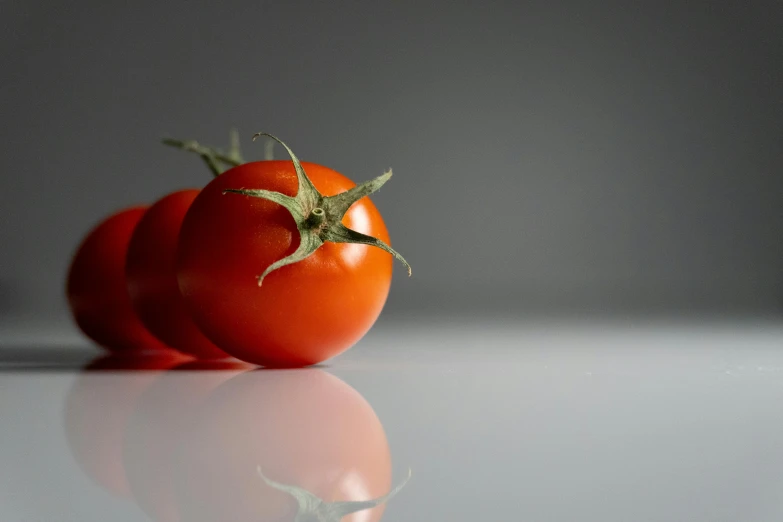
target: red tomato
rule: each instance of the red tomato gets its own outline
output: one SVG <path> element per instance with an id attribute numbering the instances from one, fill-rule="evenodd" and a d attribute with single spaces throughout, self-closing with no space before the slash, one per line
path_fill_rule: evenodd
<path id="1" fill-rule="evenodd" d="M 143 356 L 133 356 L 121 354 L 114 354 L 100 358 L 89 364 L 77 378 L 67 394 L 64 417 L 66 438 L 74 458 L 87 476 L 110 492 L 121 497 L 131 497 L 122 457 L 123 444 L 127 423 L 140 395 L 155 379 L 158 372 L 187 361 L 188 357 L 172 350 L 168 350 Z"/>
<path id="2" fill-rule="evenodd" d="M 222 192 L 227 189 L 265 189 L 293 196 L 298 190 L 297 178 L 291 161 L 263 161 L 243 164 L 222 174 L 207 185 L 195 199 L 183 222 L 178 247 L 178 284 L 194 319 L 206 336 L 226 352 L 242 360 L 266 366 L 303 366 L 317 363 L 338 355 L 356 343 L 374 324 L 384 305 L 390 288 L 393 257 L 381 249 L 366 245 L 326 243 L 307 258 L 269 273 L 259 288 L 256 278 L 271 264 L 293 253 L 299 245 L 299 236 L 292 215 L 280 205 L 263 199 Z M 388 233 L 377 207 L 366 197 L 355 203 L 341 221 L 347 227 L 389 243 Z M 303 167 L 314 186 L 325 196 L 335 195 L 356 185 L 347 178 L 324 166 L 304 162 Z"/>
<path id="3" fill-rule="evenodd" d="M 204 401 L 188 431 L 180 441 L 180 451 L 174 460 L 177 465 L 172 481 L 176 488 L 181 520 L 190 522 L 256 520 L 268 522 L 289 522 L 293 520 L 333 520 L 316 516 L 324 512 L 304 514 L 292 495 L 270 486 L 262 479 L 257 470 L 259 466 L 265 477 L 315 496 L 328 503 L 343 501 L 363 501 L 386 495 L 390 490 L 392 466 L 388 442 L 382 425 L 372 408 L 359 393 L 338 378 L 317 369 L 271 371 L 259 370 L 242 373 L 220 386 Z M 381 519 L 384 504 L 349 514 L 340 520 L 344 522 L 374 522 Z"/>
<path id="4" fill-rule="evenodd" d="M 125 281 L 125 259 L 131 235 L 147 207 L 138 206 L 123 210 L 112 215 L 95 227 L 86 237 L 76 252 L 69 270 L 66 293 L 73 316 L 80 329 L 92 340 L 111 351 L 125 351 L 164 350 L 169 348 L 157 339 L 146 329 L 133 310 Z"/>
<path id="5" fill-rule="evenodd" d="M 151 206 L 140 220 L 131 238 L 126 260 L 126 271 L 127 287 L 134 309 L 145 326 L 164 343 L 181 351 L 202 359 L 227 358 L 227 354 L 216 346 L 203 335 L 191 318 L 178 288 L 175 263 L 177 242 L 183 219 L 191 204 L 198 194 L 199 190 L 191 189 L 178 191 L 168 195 Z"/>
<path id="6" fill-rule="evenodd" d="M 124 465 L 129 485 L 137 504 L 155 522 L 176 522 L 181 521 L 175 500 L 173 455 L 191 432 L 191 427 L 203 401 L 215 387 L 241 372 L 255 367 L 233 359 L 209 362 L 201 361 L 188 362 L 160 375 L 156 382 L 149 386 L 136 403 L 136 408 L 129 421 L 124 440 Z"/>

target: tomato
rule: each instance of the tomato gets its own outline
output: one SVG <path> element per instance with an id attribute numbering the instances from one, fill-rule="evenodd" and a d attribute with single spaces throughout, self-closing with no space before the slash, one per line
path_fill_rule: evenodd
<path id="1" fill-rule="evenodd" d="M 162 350 L 170 349 L 148 331 L 134 312 L 127 290 L 125 278 L 125 263 L 127 250 L 131 235 L 147 207 L 137 206 L 115 213 L 96 226 L 85 238 L 75 254 L 69 270 L 66 292 L 71 311 L 76 323 L 86 336 L 110 351 L 131 351 Z"/>
<path id="2" fill-rule="evenodd" d="M 241 372 L 255 367 L 249 364 L 230 359 L 219 361 L 194 361 L 183 364 L 161 374 L 154 383 L 147 388 L 138 400 L 134 411 L 129 420 L 124 440 L 123 460 L 129 485 L 134 499 L 141 509 L 157 522 L 176 522 L 180 520 L 174 493 L 174 465 L 172 460 L 178 448 L 191 432 L 191 427 L 203 401 L 215 387 Z"/>
<path id="3" fill-rule="evenodd" d="M 138 399 L 146 388 L 154 381 L 159 372 L 187 361 L 188 357 L 172 350 L 144 355 L 111 354 L 91 362 L 77 378 L 67 394 L 64 417 L 66 438 L 72 454 L 84 473 L 109 492 L 120 497 L 131 497 L 122 457 L 126 426 Z"/>
<path id="4" fill-rule="evenodd" d="M 186 213 L 199 191 L 194 189 L 176 191 L 159 200 L 148 209 L 137 225 L 130 240 L 126 261 L 126 273 L 127 287 L 135 312 L 147 328 L 167 345 L 202 359 L 225 358 L 229 356 L 204 336 L 190 317 L 178 287 L 175 264 L 177 242 L 181 226 Z"/>
<path id="5" fill-rule="evenodd" d="M 390 491 L 392 465 L 388 442 L 383 426 L 372 408 L 357 391 L 336 377 L 316 369 L 271 371 L 259 370 L 241 373 L 213 391 L 193 417 L 194 421 L 180 441 L 180 451 L 172 461 L 177 464 L 171 482 L 175 485 L 181 520 L 188 522 L 242 520 L 262 520 L 268 522 L 289 522 L 293 520 L 341 520 L 345 522 L 372 522 L 380 520 L 385 506 L 364 506 L 372 509 L 346 509 L 344 518 L 325 518 L 325 506 L 320 506 L 317 513 L 309 512 L 297 506 L 296 495 L 313 495 L 328 503 L 365 501 L 385 495 Z M 266 483 L 259 473 L 259 467 L 265 478 L 295 489 L 296 494 L 283 491 Z"/>
<path id="6" fill-rule="evenodd" d="M 327 242 L 307 258 L 269 273 L 259 287 L 256 279 L 270 265 L 294 253 L 299 245 L 297 226 L 290 212 L 272 201 L 235 194 L 223 194 L 226 189 L 266 189 L 294 197 L 298 189 L 296 171 L 291 161 L 261 161 L 243 164 L 225 172 L 209 183 L 194 200 L 183 221 L 178 245 L 177 272 L 179 287 L 195 322 L 209 339 L 232 356 L 256 364 L 275 367 L 312 365 L 338 355 L 356 343 L 374 324 L 384 305 L 390 288 L 393 258 L 385 251 L 368 245 Z M 381 214 L 370 200 L 364 197 L 352 205 L 341 221 L 345 226 L 388 243 L 389 236 Z M 348 178 L 327 167 L 305 161 L 302 165 L 316 189 L 325 196 L 335 195 L 356 186 Z"/>

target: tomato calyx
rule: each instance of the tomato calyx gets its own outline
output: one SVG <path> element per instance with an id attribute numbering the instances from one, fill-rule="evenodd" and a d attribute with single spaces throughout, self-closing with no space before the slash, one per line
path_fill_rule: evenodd
<path id="1" fill-rule="evenodd" d="M 410 277 L 412 268 L 401 255 L 380 239 L 360 233 L 343 225 L 342 220 L 349 208 L 357 201 L 381 188 L 392 176 L 391 169 L 374 179 L 361 184 L 334 196 L 323 196 L 315 187 L 307 176 L 298 158 L 284 142 L 269 133 L 261 132 L 253 136 L 254 141 L 261 136 L 267 136 L 281 145 L 288 153 L 293 163 L 298 179 L 298 190 L 296 196 L 292 197 L 278 192 L 259 189 L 225 189 L 223 194 L 232 193 L 269 200 L 286 208 L 295 220 L 300 237 L 300 245 L 294 253 L 273 263 L 257 278 L 259 287 L 268 274 L 284 266 L 298 262 L 310 256 L 326 242 L 341 243 L 363 244 L 383 249 L 404 264 Z"/>
<path id="2" fill-rule="evenodd" d="M 302 488 L 273 481 L 264 475 L 260 466 L 256 466 L 259 475 L 270 487 L 289 494 L 297 501 L 298 510 L 294 520 L 298 522 L 308 520 L 317 520 L 325 522 L 339 522 L 347 515 L 361 511 L 374 508 L 389 501 L 393 497 L 407 484 L 411 477 L 411 470 L 409 469 L 406 479 L 384 496 L 364 501 L 347 501 L 327 502 L 306 490 Z"/>
<path id="3" fill-rule="evenodd" d="M 182 140 L 170 138 L 163 138 L 162 143 L 182 150 L 198 154 L 205 162 L 208 167 L 215 177 L 221 174 L 230 168 L 238 166 L 246 162 L 241 153 L 239 135 L 237 129 L 231 129 L 230 134 L 230 145 L 227 152 L 217 148 L 202 145 L 194 140 Z M 270 159 L 271 150 L 267 149 L 267 159 Z"/>

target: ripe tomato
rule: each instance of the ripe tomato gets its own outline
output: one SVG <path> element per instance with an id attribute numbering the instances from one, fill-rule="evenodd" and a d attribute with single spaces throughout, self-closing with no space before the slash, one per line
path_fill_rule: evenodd
<path id="1" fill-rule="evenodd" d="M 370 329 L 384 306 L 390 287 L 393 257 L 384 251 L 369 245 L 327 242 L 307 258 L 269 273 L 259 287 L 257 277 L 270 265 L 294 253 L 299 245 L 299 233 L 291 213 L 284 207 L 268 200 L 236 194 L 223 194 L 228 189 L 264 189 L 292 196 L 297 195 L 298 181 L 292 161 L 263 161 L 243 164 L 225 172 L 209 183 L 194 200 L 184 219 L 179 238 L 177 268 L 179 286 L 194 320 L 207 337 L 226 352 L 242 360 L 266 366 L 305 366 L 326 360 L 348 349 Z M 389 243 L 388 232 L 379 211 L 369 199 L 365 197 L 353 204 L 343 217 L 342 225 Z M 301 164 L 315 187 L 323 196 L 334 196 L 356 185 L 339 173 L 321 165 L 306 162 Z"/>
<path id="2" fill-rule="evenodd" d="M 296 504 L 296 495 L 268 485 L 257 470 L 259 466 L 265 478 L 293 487 L 300 494 L 313 495 L 328 503 L 365 501 L 386 495 L 390 491 L 392 466 L 388 442 L 382 425 L 372 408 L 358 392 L 336 377 L 316 369 L 268 371 L 259 370 L 242 373 L 216 388 L 202 404 L 189 429 L 180 442 L 180 452 L 173 461 L 177 464 L 172 480 L 176 490 L 181 520 L 191 522 L 226 520 L 261 520 L 269 522 L 288 522 L 294 520 L 341 520 L 345 522 L 374 522 L 380 520 L 385 505 L 367 506 L 362 510 L 344 509 L 344 518 L 327 518 L 324 506 L 309 506 L 317 512 L 309 512 Z"/>
<path id="3" fill-rule="evenodd" d="M 133 310 L 125 281 L 125 260 L 129 241 L 137 224 L 146 210 L 147 206 L 136 206 L 115 213 L 99 224 L 86 236 L 73 258 L 69 271 L 66 292 L 72 314 L 79 328 L 93 341 L 111 351 L 125 351 L 164 350 L 169 348 L 153 336 L 144 326 Z"/>
<path id="4" fill-rule="evenodd" d="M 135 228 L 129 244 L 126 261 L 126 276 L 128 292 L 135 311 L 148 330 L 168 345 L 180 351 L 202 359 L 227 358 L 227 354 L 216 346 L 203 335 L 190 317 L 178 287 L 175 264 L 177 242 L 181 226 L 186 213 L 199 191 L 195 189 L 176 191 L 159 200 L 148 209 Z"/>
<path id="5" fill-rule="evenodd" d="M 143 392 L 155 379 L 159 372 L 187 361 L 188 357 L 173 350 L 167 350 L 146 355 L 114 354 L 102 357 L 90 363 L 79 375 L 67 394 L 64 417 L 66 438 L 73 456 L 85 474 L 112 494 L 121 497 L 131 497 L 122 457 L 123 445 L 127 424 L 136 402 Z"/>
<path id="6" fill-rule="evenodd" d="M 232 359 L 218 361 L 194 361 L 183 364 L 161 374 L 154 383 L 147 388 L 138 400 L 125 432 L 123 460 L 130 489 L 137 504 L 155 522 L 179 522 L 174 486 L 174 465 L 172 460 L 183 440 L 187 439 L 202 403 L 214 388 L 241 372 L 255 367 Z"/>

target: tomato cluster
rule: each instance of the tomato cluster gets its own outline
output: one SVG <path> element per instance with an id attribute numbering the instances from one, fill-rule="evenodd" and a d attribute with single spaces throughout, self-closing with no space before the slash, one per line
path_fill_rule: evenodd
<path id="1" fill-rule="evenodd" d="M 76 323 L 89 338 L 112 352 L 136 352 L 174 349 L 199 359 L 235 358 L 269 367 L 293 367 L 317 364 L 350 348 L 372 327 L 382 310 L 390 288 L 394 256 L 410 268 L 390 246 L 388 233 L 380 212 L 367 197 L 390 178 L 391 172 L 358 186 L 340 173 L 321 165 L 300 161 L 282 140 L 264 133 L 284 147 L 291 159 L 244 162 L 236 146 L 228 154 L 190 142 L 166 141 L 170 144 L 200 154 L 216 176 L 204 189 L 176 190 L 148 206 L 136 206 L 117 212 L 103 221 L 86 236 L 74 257 L 68 274 L 67 297 Z"/>

